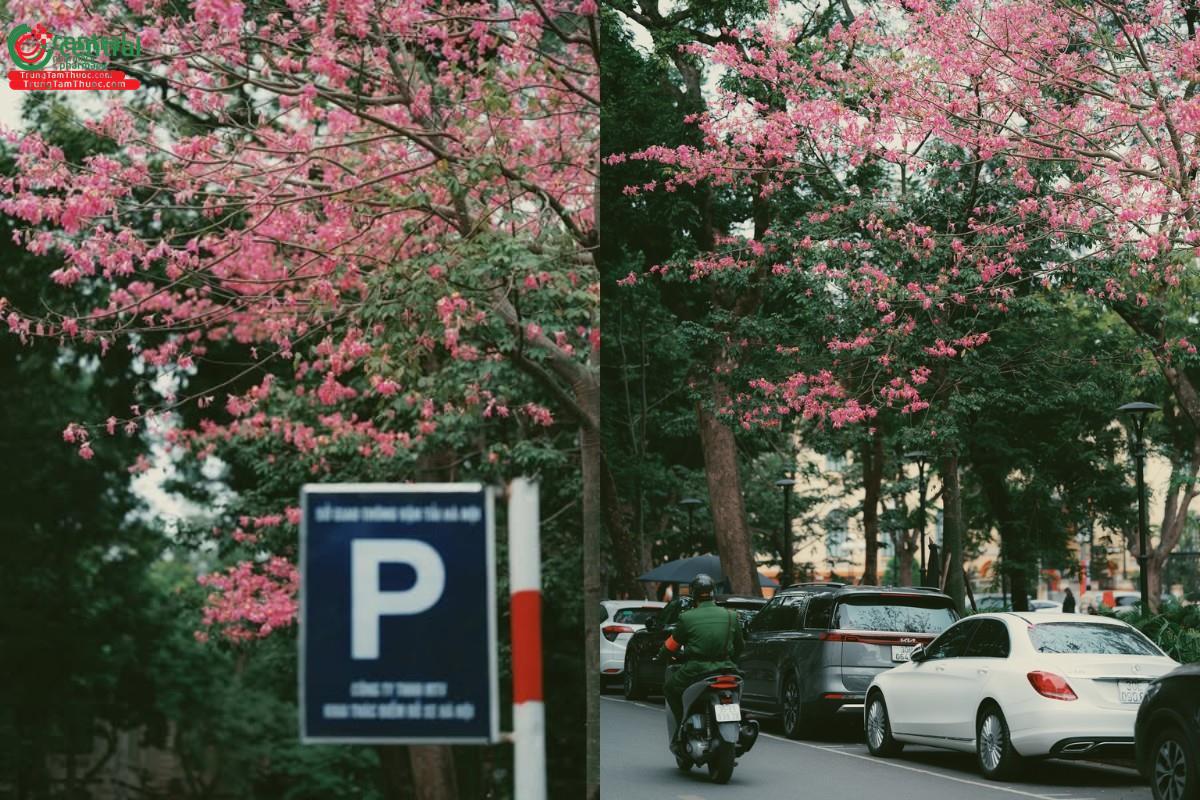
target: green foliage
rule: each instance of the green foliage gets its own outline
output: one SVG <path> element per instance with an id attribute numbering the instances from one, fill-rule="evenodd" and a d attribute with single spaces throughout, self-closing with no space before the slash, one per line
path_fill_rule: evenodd
<path id="1" fill-rule="evenodd" d="M 1200 662 L 1200 604 L 1184 605 L 1174 600 L 1163 603 L 1158 613 L 1153 615 L 1140 614 L 1136 617 L 1124 616 L 1120 618 L 1135 626 L 1160 647 L 1168 656 L 1182 663 Z"/>
<path id="2" fill-rule="evenodd" d="M 195 638 L 196 614 L 206 592 L 195 583 L 195 564 L 180 559 L 156 564 L 152 575 L 157 589 L 152 614 L 170 626 L 154 651 L 150 664 L 156 702 L 164 724 L 147 731 L 148 743 L 173 750 L 184 776 L 165 788 L 170 797 L 192 798 L 219 796 L 290 800 L 381 798 L 377 783 L 378 760 L 374 752 L 366 748 L 300 745 L 295 697 L 296 675 L 296 643 L 294 633 L 284 632 L 251 647 L 234 648 L 216 643 L 201 644 Z"/>

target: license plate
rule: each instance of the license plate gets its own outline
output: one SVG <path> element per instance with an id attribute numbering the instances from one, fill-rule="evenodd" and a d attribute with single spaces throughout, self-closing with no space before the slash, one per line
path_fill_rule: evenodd
<path id="1" fill-rule="evenodd" d="M 741 720 L 740 708 L 740 704 L 724 704 L 714 706 L 715 710 L 715 717 L 717 722 L 737 722 Z"/>
<path id="2" fill-rule="evenodd" d="M 1118 681 L 1118 686 L 1119 700 L 1121 703 L 1134 704 L 1140 704 L 1144 697 L 1147 683 L 1140 681 Z"/>
<path id="3" fill-rule="evenodd" d="M 893 662 L 906 662 L 911 660 L 911 656 L 914 646 L 905 646 L 891 645 L 891 657 Z"/>

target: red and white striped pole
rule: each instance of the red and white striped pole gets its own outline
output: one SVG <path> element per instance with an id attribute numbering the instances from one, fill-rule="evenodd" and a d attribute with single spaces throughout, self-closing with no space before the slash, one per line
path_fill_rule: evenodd
<path id="1" fill-rule="evenodd" d="M 542 800 L 546 799 L 545 727 L 542 672 L 539 490 L 537 483 L 525 478 L 516 478 L 510 484 L 508 511 L 511 632 L 513 672 L 515 797 L 525 800 Z"/>

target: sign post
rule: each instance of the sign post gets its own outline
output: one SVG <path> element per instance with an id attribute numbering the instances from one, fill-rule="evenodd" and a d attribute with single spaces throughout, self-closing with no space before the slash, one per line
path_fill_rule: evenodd
<path id="1" fill-rule="evenodd" d="M 539 493 L 537 484 L 525 478 L 517 478 L 510 483 L 508 510 L 510 586 L 511 592 L 511 623 L 513 674 L 514 768 L 514 796 L 523 800 L 546 800 L 545 726 L 542 677 L 540 540 Z"/>
<path id="2" fill-rule="evenodd" d="M 493 743 L 499 740 L 496 634 L 494 504 L 492 491 L 478 483 L 454 484 L 309 484 L 302 489 L 300 644 L 299 683 L 301 740 L 306 743 L 433 744 Z"/>

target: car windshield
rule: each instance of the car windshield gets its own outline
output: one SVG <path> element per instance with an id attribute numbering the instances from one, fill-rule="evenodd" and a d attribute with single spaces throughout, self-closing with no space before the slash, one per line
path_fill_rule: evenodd
<path id="1" fill-rule="evenodd" d="M 837 609 L 837 625 L 838 629 L 923 633 L 939 633 L 958 619 L 948 599 L 934 597 L 886 596 L 844 599 Z"/>
<path id="2" fill-rule="evenodd" d="M 645 625 L 647 621 L 656 617 L 661 609 L 654 607 L 642 607 L 640 608 L 623 608 L 618 610 L 615 614 L 613 619 L 614 623 Z"/>
<path id="3" fill-rule="evenodd" d="M 1128 627 L 1105 624 L 1064 622 L 1039 624 L 1030 627 L 1028 632 L 1034 648 L 1040 653 L 1057 654 L 1072 654 L 1137 655 L 1162 656 L 1161 652 L 1138 632 Z"/>

